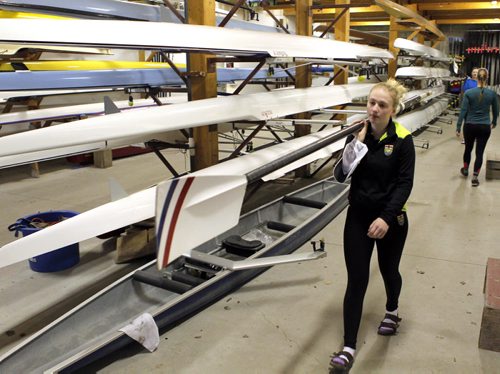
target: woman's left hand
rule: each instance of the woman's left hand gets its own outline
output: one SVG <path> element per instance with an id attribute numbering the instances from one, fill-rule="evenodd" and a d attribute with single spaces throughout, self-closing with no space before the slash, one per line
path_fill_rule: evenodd
<path id="1" fill-rule="evenodd" d="M 368 230 L 368 237 L 375 239 L 382 239 L 386 234 L 389 228 L 389 226 L 383 219 L 379 217 L 372 222 Z"/>

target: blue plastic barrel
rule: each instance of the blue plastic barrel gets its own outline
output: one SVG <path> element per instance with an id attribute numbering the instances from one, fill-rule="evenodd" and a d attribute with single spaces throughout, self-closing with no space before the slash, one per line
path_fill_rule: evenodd
<path id="1" fill-rule="evenodd" d="M 57 272 L 71 267 L 77 264 L 80 260 L 79 249 L 79 244 L 76 243 L 71 245 L 64 247 L 55 250 L 29 259 L 29 265 L 32 270 L 38 272 Z M 11 231 L 15 231 L 15 235 L 17 238 L 20 232 L 24 237 L 43 229 L 42 225 L 52 225 L 79 214 L 78 212 L 66 210 L 41 212 L 20 218 L 14 223 L 7 228 Z"/>

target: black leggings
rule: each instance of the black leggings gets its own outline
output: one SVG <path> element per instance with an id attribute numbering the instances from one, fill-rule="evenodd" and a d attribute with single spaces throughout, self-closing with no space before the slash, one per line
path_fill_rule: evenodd
<path id="1" fill-rule="evenodd" d="M 357 211 L 349 207 L 344 230 L 344 253 L 348 277 L 348 282 L 344 300 L 343 312 L 344 324 L 344 345 L 355 349 L 358 331 L 362 314 L 363 302 L 369 279 L 370 263 L 375 241 L 377 245 L 378 260 L 380 271 L 384 281 L 387 299 L 386 304 L 386 310 L 392 311 L 398 308 L 398 301 L 402 285 L 402 280 L 399 270 L 399 265 L 408 230 L 408 223 L 406 213 L 402 213 L 405 222 L 390 222 L 388 231 L 383 239 L 372 239 L 367 236 L 369 226 L 377 217 L 362 211 Z"/>
<path id="2" fill-rule="evenodd" d="M 471 157 L 471 153 L 474 146 L 474 142 L 477 141 L 475 155 L 476 155 L 473 172 L 479 174 L 483 161 L 483 155 L 486 145 L 491 133 L 491 128 L 489 125 L 479 124 L 474 124 L 466 123 L 464 126 L 464 132 L 465 148 L 463 158 L 464 163 L 468 166 L 470 165 Z"/>

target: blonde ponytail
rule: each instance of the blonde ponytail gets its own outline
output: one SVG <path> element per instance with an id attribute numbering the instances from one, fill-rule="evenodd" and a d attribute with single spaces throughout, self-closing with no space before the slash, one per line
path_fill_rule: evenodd
<path id="1" fill-rule="evenodd" d="M 478 71 L 478 78 L 477 76 L 478 81 L 484 83 L 482 84 L 486 84 L 486 82 L 488 78 L 488 70 L 485 68 L 479 68 Z"/>
<path id="2" fill-rule="evenodd" d="M 477 78 L 478 82 L 478 86 L 481 87 L 481 90 L 479 98 L 479 102 L 482 102 L 483 98 L 483 93 L 484 87 L 486 84 L 488 77 L 488 70 L 485 68 L 479 68 Z"/>
<path id="3" fill-rule="evenodd" d="M 371 89 L 370 94 L 374 90 L 379 88 L 383 88 L 388 91 L 393 101 L 393 108 L 396 113 L 400 103 L 400 102 L 407 90 L 404 86 L 394 79 L 390 78 L 386 82 L 382 82 L 378 83 Z"/>

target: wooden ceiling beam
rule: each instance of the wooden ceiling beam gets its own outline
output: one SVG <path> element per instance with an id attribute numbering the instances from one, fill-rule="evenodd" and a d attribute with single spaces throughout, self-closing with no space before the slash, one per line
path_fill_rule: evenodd
<path id="1" fill-rule="evenodd" d="M 363 13 L 383 12 L 382 8 L 375 5 L 361 7 L 345 5 L 339 5 L 339 8 L 315 9 L 313 7 L 313 16 L 324 15 L 340 14 L 342 8 L 349 8 L 351 14 L 359 13 Z M 284 9 L 283 14 L 286 16 L 295 16 L 295 11 L 291 9 Z M 271 7 L 267 8 L 271 10 Z"/>
<path id="2" fill-rule="evenodd" d="M 416 8 L 420 11 L 448 11 L 471 10 L 485 10 L 483 9 L 492 10 L 496 10 L 500 12 L 500 8 L 499 4 L 495 5 L 489 1 L 487 2 L 455 2 L 451 3 L 449 2 L 426 4 L 428 3 L 418 3 Z"/>
<path id="3" fill-rule="evenodd" d="M 390 22 L 387 20 L 383 21 L 351 21 L 351 26 L 359 26 L 363 27 L 366 26 L 389 26 Z"/>
<path id="4" fill-rule="evenodd" d="M 351 14 L 351 21 L 355 20 L 359 21 L 380 20 L 388 20 L 387 14 L 383 13 L 373 13 L 369 14 L 361 15 Z M 314 16 L 313 18 L 313 22 L 330 22 L 337 16 L 334 14 L 331 14 L 327 15 L 322 15 Z"/>
<path id="5" fill-rule="evenodd" d="M 407 7 L 419 12 L 426 20 L 435 20 L 437 24 L 472 24 L 467 19 L 480 20 L 480 24 L 494 23 L 498 23 L 495 18 L 500 18 L 500 4 L 495 5 L 488 1 L 480 0 L 472 0 L 466 2 L 462 0 L 443 2 L 439 0 L 408 0 Z M 367 6 L 366 0 L 357 0 L 351 2 L 350 7 L 351 21 L 358 22 L 373 22 L 389 21 L 389 16 L 377 5 L 373 5 Z M 312 12 L 314 22 L 331 22 L 335 14 L 339 14 L 341 9 L 346 5 L 335 4 L 335 1 L 328 0 L 322 0 L 313 2 Z M 268 9 L 282 9 L 285 16 L 295 16 L 294 1 L 284 1 L 273 6 L 269 6 Z"/>
<path id="6" fill-rule="evenodd" d="M 471 25 L 478 24 L 500 24 L 500 20 L 499 18 L 496 18 L 492 19 L 463 19 L 445 20 L 441 20 L 436 23 L 440 24 L 473 24 Z"/>
<path id="7" fill-rule="evenodd" d="M 489 24 L 500 24 L 500 19 L 454 19 L 452 20 L 437 20 L 437 25 L 460 25 Z M 359 27 L 380 26 L 389 26 L 389 20 L 383 21 L 351 21 L 351 26 Z"/>
<path id="8" fill-rule="evenodd" d="M 380 46 L 384 46 L 384 48 L 387 48 L 389 44 L 389 39 L 386 37 L 381 35 L 365 32 L 360 31 L 358 30 L 350 29 L 350 36 L 357 38 L 360 38 L 366 41 L 368 44 L 373 45 Z"/>
<path id="9" fill-rule="evenodd" d="M 467 12 L 467 17 L 464 17 L 464 14 L 460 12 L 455 12 L 451 11 L 449 12 L 442 12 L 429 14 L 425 13 L 423 15 L 431 19 L 438 21 L 445 20 L 460 19 L 467 18 L 482 19 L 486 19 L 495 18 L 495 17 L 491 12 L 479 11 L 471 11 Z M 497 15 L 496 17 L 497 19 L 500 15 Z"/>
<path id="10" fill-rule="evenodd" d="M 446 1 L 438 0 L 409 0 L 407 4 L 433 4 L 446 3 L 451 5 L 449 6 L 453 6 L 452 4 L 464 2 L 464 0 L 450 0 Z M 470 0 L 469 3 L 480 3 L 486 1 L 484 0 Z"/>

